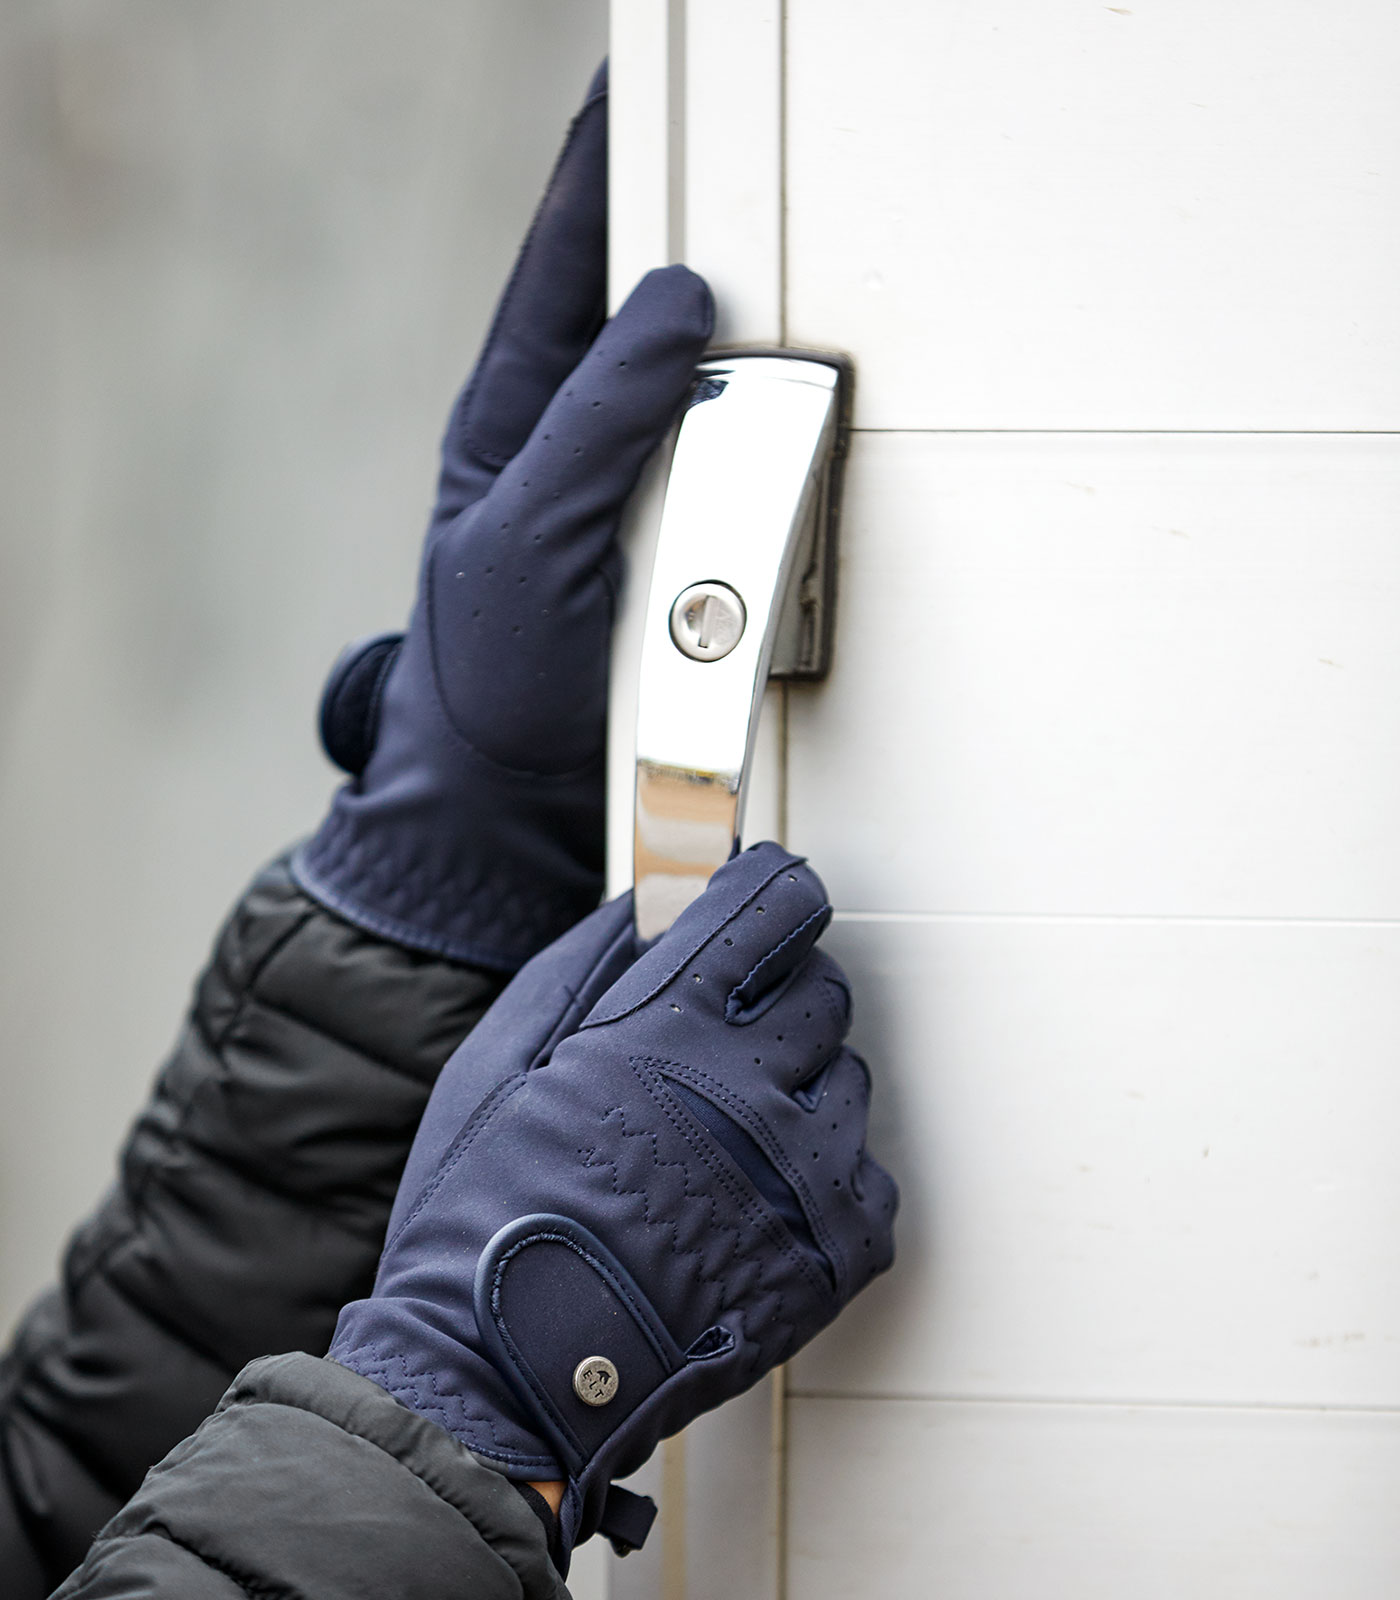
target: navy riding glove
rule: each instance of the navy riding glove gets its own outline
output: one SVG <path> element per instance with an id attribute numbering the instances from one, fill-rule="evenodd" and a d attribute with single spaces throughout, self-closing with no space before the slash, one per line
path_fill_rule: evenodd
<path id="1" fill-rule="evenodd" d="M 895 1184 L 865 1152 L 869 1073 L 843 1042 L 850 1022 L 850 990 L 838 965 L 814 946 L 831 913 L 815 873 L 775 844 L 760 844 L 727 863 L 666 934 L 638 959 L 629 896 L 605 906 L 532 961 L 445 1066 L 426 1111 L 402 1181 L 372 1297 L 343 1309 L 330 1355 L 383 1387 L 517 1480 L 568 1479 L 560 1520 L 564 1550 L 618 1518 L 608 1506 L 610 1482 L 637 1469 L 661 1439 L 752 1384 L 814 1336 L 891 1258 Z"/>
<path id="2" fill-rule="evenodd" d="M 352 646 L 336 666 L 322 701 L 321 728 L 327 751 L 350 774 L 319 831 L 295 855 L 292 869 L 305 891 L 352 922 L 402 944 L 504 971 L 513 970 L 597 905 L 602 886 L 605 722 L 609 641 L 621 565 L 615 535 L 624 500 L 680 409 L 712 327 L 712 301 L 703 281 L 680 265 L 650 273 L 606 326 L 606 92 L 601 73 L 574 125 L 494 318 L 484 350 L 452 413 L 443 444 L 440 480 L 423 556 L 418 597 L 407 631 Z"/>

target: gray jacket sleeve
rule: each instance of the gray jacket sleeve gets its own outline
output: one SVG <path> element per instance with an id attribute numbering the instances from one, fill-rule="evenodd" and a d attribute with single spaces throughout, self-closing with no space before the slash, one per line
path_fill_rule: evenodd
<path id="1" fill-rule="evenodd" d="M 150 1473 L 134 1497 L 107 1526 L 80 1568 L 57 1593 L 67 1600 L 333 1600 L 393 1595 L 396 1600 L 567 1600 L 567 1593 L 550 1560 L 542 1523 L 509 1481 L 482 1465 L 445 1431 L 409 1410 L 371 1382 L 326 1360 L 295 1354 L 261 1359 L 243 1370 L 212 1416 Z"/>
<path id="2" fill-rule="evenodd" d="M 325 1351 L 341 1304 L 368 1291 L 403 1162 L 438 1070 L 501 988 L 500 977 L 394 946 L 344 923 L 305 896 L 279 861 L 254 881 L 223 929 L 181 1035 L 122 1151 L 117 1182 L 67 1247 L 59 1284 L 32 1308 L 0 1363 L 0 1568 L 6 1600 L 37 1600 L 73 1570 L 98 1530 L 138 1487 L 148 1469 L 200 1425 L 245 1363 L 270 1351 Z"/>

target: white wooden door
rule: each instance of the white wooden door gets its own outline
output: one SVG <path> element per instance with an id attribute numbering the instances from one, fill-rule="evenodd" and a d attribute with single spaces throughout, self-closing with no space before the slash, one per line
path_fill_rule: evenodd
<path id="1" fill-rule="evenodd" d="M 770 694 L 764 793 L 751 826 L 811 855 L 839 911 L 828 943 L 856 979 L 857 1040 L 878 1076 L 875 1146 L 904 1189 L 897 1267 L 740 1416 L 713 1419 L 668 1463 L 667 1541 L 610 1575 L 614 1593 L 839 1600 L 891 1592 L 957 1600 L 1394 1599 L 1400 1581 L 1400 852 L 1400 607 L 1400 13 L 1382 0 L 1012 0 L 978 6 L 946 0 L 613 0 L 615 277 L 620 292 L 647 266 L 681 257 L 710 277 L 721 300 L 720 339 L 848 349 L 858 366 L 834 671 L 826 685 Z M 625 882 L 630 832 L 630 622 L 620 637 L 614 712 L 614 861 Z M 646 573 L 647 497 L 638 510 L 634 571 Z"/>

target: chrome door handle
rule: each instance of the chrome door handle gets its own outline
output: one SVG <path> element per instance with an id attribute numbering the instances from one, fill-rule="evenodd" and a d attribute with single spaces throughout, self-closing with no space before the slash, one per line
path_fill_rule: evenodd
<path id="1" fill-rule="evenodd" d="M 835 471 L 843 443 L 849 368 L 837 357 L 790 351 L 720 353 L 703 361 L 679 431 L 665 496 L 643 629 L 638 700 L 634 853 L 635 912 L 638 936 L 650 940 L 665 930 L 730 855 L 739 839 L 758 716 L 770 671 L 809 678 L 822 675 L 829 637 Z"/>

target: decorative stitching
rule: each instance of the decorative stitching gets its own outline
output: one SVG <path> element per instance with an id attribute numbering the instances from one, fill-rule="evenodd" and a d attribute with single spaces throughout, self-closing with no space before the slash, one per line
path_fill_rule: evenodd
<path id="1" fill-rule="evenodd" d="M 553 1456 L 525 1452 L 499 1442 L 495 1418 L 467 1410 L 464 1397 L 456 1391 L 442 1388 L 436 1373 L 410 1368 L 404 1355 L 385 1353 L 371 1345 L 335 1352 L 334 1360 L 373 1382 L 421 1416 L 435 1415 L 444 1430 L 459 1438 L 472 1422 L 482 1424 L 490 1440 L 489 1446 L 473 1439 L 471 1448 L 481 1450 L 513 1465 L 554 1469 Z M 435 1402 L 426 1401 L 419 1380 L 426 1380 Z M 401 1375 L 396 1379 L 390 1377 L 396 1366 Z"/>
<path id="2" fill-rule="evenodd" d="M 662 1074 L 703 1088 L 711 1098 L 732 1112 L 755 1137 L 777 1170 L 796 1191 L 804 1213 L 820 1246 L 840 1278 L 844 1279 L 844 1256 L 826 1224 L 824 1216 L 800 1170 L 790 1161 L 784 1149 L 764 1120 L 745 1102 L 717 1080 L 702 1071 L 673 1062 L 657 1059 L 652 1062 Z"/>
<path id="3" fill-rule="evenodd" d="M 784 1260 L 795 1267 L 810 1284 L 818 1283 L 817 1270 L 801 1257 L 764 1211 L 757 1208 L 750 1197 L 738 1191 L 728 1175 L 680 1122 L 668 1101 L 657 1094 L 647 1079 L 646 1062 L 634 1057 L 629 1064 L 674 1130 L 749 1221 L 769 1239 Z M 647 1191 L 623 1186 L 618 1162 L 595 1146 L 580 1152 L 586 1168 L 605 1168 L 615 1196 L 641 1200 L 644 1224 L 661 1228 L 670 1235 L 672 1257 L 693 1259 L 697 1278 L 718 1290 L 721 1311 L 735 1311 L 747 1338 L 749 1312 L 738 1300 L 739 1292 L 709 1269 L 705 1254 L 698 1248 L 680 1246 L 679 1227 L 673 1219 L 655 1214 Z M 604 1122 L 615 1116 L 620 1120 L 622 1139 L 643 1139 L 650 1143 L 652 1163 L 657 1169 L 674 1169 L 680 1172 L 683 1196 L 690 1201 L 702 1201 L 710 1215 L 710 1235 L 726 1235 L 731 1241 L 729 1255 L 738 1260 L 746 1260 L 762 1281 L 768 1274 L 764 1263 L 744 1249 L 744 1236 L 738 1227 L 721 1219 L 713 1195 L 693 1188 L 688 1163 L 661 1158 L 657 1135 L 649 1129 L 628 1129 L 625 1109 L 614 1105 L 604 1115 Z M 788 1314 L 782 1289 L 770 1283 L 765 1290 L 776 1300 L 776 1318 L 790 1342 L 795 1336 L 794 1319 Z M 830 1296 L 830 1289 L 820 1284 L 823 1300 Z"/>

